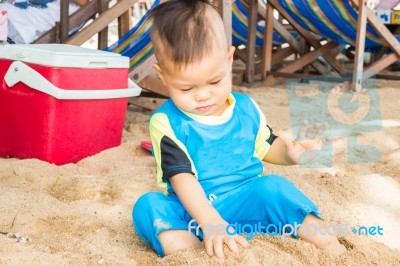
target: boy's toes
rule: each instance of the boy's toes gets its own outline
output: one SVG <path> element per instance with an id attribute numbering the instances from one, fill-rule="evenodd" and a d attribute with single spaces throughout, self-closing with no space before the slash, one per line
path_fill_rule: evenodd
<path id="1" fill-rule="evenodd" d="M 347 250 L 344 245 L 343 245 L 338 242 L 339 243 L 334 243 L 331 245 L 325 247 L 325 249 L 331 253 L 331 254 L 335 256 L 339 256 L 345 253 Z"/>

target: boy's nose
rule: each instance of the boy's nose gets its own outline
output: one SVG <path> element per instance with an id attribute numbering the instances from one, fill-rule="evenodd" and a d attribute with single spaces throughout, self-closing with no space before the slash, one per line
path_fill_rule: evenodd
<path id="1" fill-rule="evenodd" d="M 211 93 L 209 89 L 207 88 L 199 88 L 196 92 L 196 93 L 195 97 L 196 101 L 204 101 L 210 98 L 211 97 Z"/>

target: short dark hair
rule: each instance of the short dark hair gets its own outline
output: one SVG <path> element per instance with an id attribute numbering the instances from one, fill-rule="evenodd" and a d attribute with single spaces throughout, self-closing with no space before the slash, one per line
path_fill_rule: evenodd
<path id="1" fill-rule="evenodd" d="M 206 0 L 169 0 L 159 5 L 150 11 L 150 17 L 153 21 L 151 33 L 151 37 L 154 47 L 156 57 L 160 65 L 163 65 L 162 60 L 167 58 L 173 61 L 174 65 L 179 68 L 201 58 L 209 52 L 213 44 L 212 27 L 210 19 L 207 16 L 207 11 L 210 7 L 214 9 L 216 8 Z"/>

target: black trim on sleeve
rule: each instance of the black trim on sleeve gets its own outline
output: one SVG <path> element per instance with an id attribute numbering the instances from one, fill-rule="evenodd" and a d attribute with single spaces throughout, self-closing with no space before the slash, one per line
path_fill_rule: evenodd
<path id="1" fill-rule="evenodd" d="M 162 181 L 166 182 L 170 178 L 177 174 L 182 173 L 187 173 L 194 174 L 192 171 L 192 166 L 190 161 L 188 157 L 184 151 L 174 142 L 167 136 L 163 136 L 161 140 L 160 146 L 161 150 L 161 166 L 163 173 Z"/>
<path id="2" fill-rule="evenodd" d="M 270 131 L 270 136 L 267 140 L 267 144 L 268 142 L 271 146 L 272 144 L 278 136 L 274 135 L 273 132 L 272 128 L 267 125 L 267 126 Z"/>

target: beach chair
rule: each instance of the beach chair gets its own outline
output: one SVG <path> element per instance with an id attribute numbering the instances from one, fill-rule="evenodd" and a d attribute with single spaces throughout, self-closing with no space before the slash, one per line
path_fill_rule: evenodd
<path id="1" fill-rule="evenodd" d="M 265 28 L 261 24 L 257 22 L 254 28 L 251 26 L 252 30 L 249 30 L 249 4 L 246 2 L 237 0 L 232 3 L 232 44 L 236 47 L 235 56 L 245 63 L 246 68 L 244 78 L 245 81 L 251 83 L 254 75 L 261 73 L 262 57 L 262 48 L 264 44 L 264 38 Z M 274 31 L 273 38 L 273 47 L 279 47 L 287 41 Z M 286 57 L 291 55 L 295 52 L 291 49 L 286 55 Z M 251 47 L 248 43 L 251 43 L 254 42 L 255 48 Z M 258 0 L 259 4 L 263 3 L 263 0 Z M 254 36 L 253 31 L 255 31 L 255 38 Z M 276 58 L 274 61 L 278 61 Z"/>
<path id="2" fill-rule="evenodd" d="M 106 51 L 113 52 L 121 54 L 130 58 L 130 68 L 132 69 L 136 68 L 136 67 L 153 53 L 153 47 L 151 43 L 150 34 L 151 22 L 149 19 L 149 14 L 148 12 L 142 16 L 142 17 L 135 26 L 131 28 L 128 32 L 118 39 L 115 43 L 104 49 Z M 156 0 L 153 4 L 152 8 L 153 7 L 159 4 L 160 0 Z"/>
<path id="3" fill-rule="evenodd" d="M 266 77 L 269 74 L 277 76 L 285 74 L 293 73 L 302 67 L 314 61 L 322 55 L 343 78 L 348 78 L 351 71 L 347 69 L 336 60 L 330 51 L 339 45 L 355 47 L 354 65 L 352 74 L 350 78 L 357 89 L 359 89 L 363 81 L 375 75 L 398 60 L 400 56 L 400 44 L 395 37 L 379 19 L 372 10 L 366 7 L 366 0 L 342 0 L 338 1 L 324 0 L 313 1 L 297 0 L 268 0 L 268 6 L 272 9 L 276 9 L 306 40 L 311 47 L 312 45 L 312 51 L 298 59 L 297 61 L 284 67 L 273 73 L 265 73 Z M 380 59 L 372 63 L 364 71 L 364 53 L 366 49 L 376 49 L 381 47 L 386 47 L 391 50 L 383 55 Z M 326 44 L 322 44 L 314 35 L 323 36 L 327 40 Z"/>
<path id="4" fill-rule="evenodd" d="M 290 56 L 296 58 L 304 54 L 308 51 L 303 38 L 295 31 L 289 29 L 288 25 L 283 25 L 282 21 L 273 16 L 272 11 L 267 9 L 266 0 L 236 0 L 233 4 L 233 18 L 232 22 L 234 42 L 245 43 L 247 55 L 243 56 L 239 50 L 237 54 L 242 60 L 246 62 L 245 81 L 251 84 L 255 80 L 254 76 L 260 73 L 264 73 L 278 67 L 288 60 Z M 320 74 L 326 74 L 330 72 L 330 67 L 322 61 L 317 61 L 311 62 L 311 66 Z M 264 27 L 257 22 L 264 19 Z M 271 11 L 271 15 L 268 19 L 267 13 Z M 269 33 L 271 33 L 270 41 L 268 41 Z M 255 45 L 255 49 L 251 46 Z M 267 55 L 267 50 L 270 53 Z M 252 59 L 256 62 L 251 62 Z"/>
<path id="5" fill-rule="evenodd" d="M 153 51 L 153 47 L 150 36 L 151 22 L 149 19 L 149 11 L 143 15 L 143 16 L 134 27 L 133 27 L 115 43 L 103 50 L 121 54 L 130 58 L 130 68 L 131 70 L 129 76 L 132 79 L 143 88 L 154 95 L 155 94 L 161 96 L 161 98 L 165 98 L 169 96 L 167 89 L 164 86 L 159 78 L 154 74 L 153 65 L 156 60 Z M 162 100 L 144 98 L 141 97 L 130 98 L 130 103 L 148 108 L 149 109 L 154 109 L 158 107 Z M 161 2 L 160 0 L 155 0 L 150 8 L 153 8 Z M 143 97 L 147 93 L 143 93 Z"/>
<path id="6" fill-rule="evenodd" d="M 248 4 L 239 0 L 237 0 L 232 3 L 232 41 L 234 45 L 243 45 L 247 44 L 249 19 Z M 264 45 L 264 41 L 263 37 L 265 32 L 265 28 L 257 22 L 256 27 L 256 45 L 261 47 Z M 274 31 L 273 40 L 273 45 L 281 45 L 287 41 Z M 263 0 L 259 0 L 258 2 L 261 6 L 265 5 Z M 295 31 L 295 38 L 299 36 L 297 35 Z"/>

